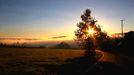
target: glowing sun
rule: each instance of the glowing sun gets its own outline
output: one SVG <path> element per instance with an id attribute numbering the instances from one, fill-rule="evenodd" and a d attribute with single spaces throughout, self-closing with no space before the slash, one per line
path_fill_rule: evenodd
<path id="1" fill-rule="evenodd" d="M 88 33 L 92 35 L 93 34 L 96 32 L 92 29 L 90 29 L 89 28 Z"/>

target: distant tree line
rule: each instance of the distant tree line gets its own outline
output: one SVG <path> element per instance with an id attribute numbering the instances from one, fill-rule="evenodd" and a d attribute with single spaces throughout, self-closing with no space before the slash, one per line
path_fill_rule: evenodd
<path id="1" fill-rule="evenodd" d="M 72 47 L 67 43 L 63 41 L 51 47 L 47 47 L 44 45 L 37 46 L 36 48 L 47 48 L 60 49 L 72 49 L 74 47 Z M 26 48 L 30 47 L 29 45 L 28 47 L 26 43 L 22 43 L 16 42 L 18 43 L 10 44 L 0 43 L 0 48 Z M 31 47 L 34 48 L 34 46 Z"/>
<path id="2" fill-rule="evenodd" d="M 12 44 L 0 43 L 0 48 L 28 48 L 32 47 L 33 48 L 35 46 L 28 46 L 27 43 L 20 43 L 19 42 Z M 46 46 L 45 45 L 41 45 L 36 48 L 46 48 Z"/>
<path id="3" fill-rule="evenodd" d="M 3 48 L 7 47 L 5 48 L 10 47 L 25 47 L 25 43 L 21 44 L 18 42 L 14 44 L 10 44 L 0 43 L 0 48 L 1 48 L 5 47 Z"/>

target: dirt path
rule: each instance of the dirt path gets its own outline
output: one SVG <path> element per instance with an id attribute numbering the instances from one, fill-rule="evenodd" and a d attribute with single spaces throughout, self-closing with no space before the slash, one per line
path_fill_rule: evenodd
<path id="1" fill-rule="evenodd" d="M 124 57 L 124 56 L 119 55 L 111 53 L 98 50 L 96 51 L 99 52 L 103 54 L 104 56 L 101 61 L 97 64 L 96 63 L 96 67 L 95 65 L 94 68 L 84 75 L 90 75 L 88 74 L 93 75 L 134 75 L 134 61 Z"/>

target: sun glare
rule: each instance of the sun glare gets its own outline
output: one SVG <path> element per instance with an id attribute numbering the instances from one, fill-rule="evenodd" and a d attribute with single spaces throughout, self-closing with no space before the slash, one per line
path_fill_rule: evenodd
<path id="1" fill-rule="evenodd" d="M 89 28 L 88 33 L 92 35 L 93 34 L 96 32 L 92 29 L 90 29 Z"/>

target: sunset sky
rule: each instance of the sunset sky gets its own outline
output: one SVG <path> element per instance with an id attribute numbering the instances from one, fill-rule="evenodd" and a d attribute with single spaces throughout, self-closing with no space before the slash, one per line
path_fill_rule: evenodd
<path id="1" fill-rule="evenodd" d="M 81 18 L 80 17 L 84 10 L 88 8 L 92 10 L 92 16 L 96 19 L 98 20 L 98 24 L 101 25 L 102 29 L 106 31 L 109 34 L 118 33 L 121 31 L 120 28 L 120 20 L 122 19 L 126 20 L 124 22 L 124 31 L 127 31 L 134 30 L 134 7 L 133 9 L 134 4 L 134 0 L 0 0 L 0 41 L 7 39 L 14 38 L 31 38 L 26 40 L 38 40 L 36 39 L 45 40 L 51 40 L 49 41 L 56 40 L 70 40 L 74 38 L 74 32 L 77 28 L 76 24 L 81 21 Z"/>

